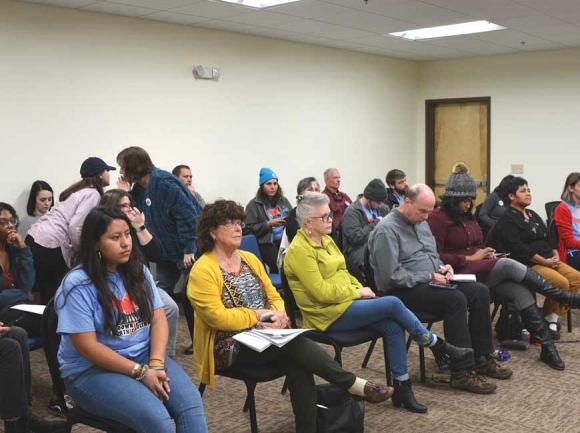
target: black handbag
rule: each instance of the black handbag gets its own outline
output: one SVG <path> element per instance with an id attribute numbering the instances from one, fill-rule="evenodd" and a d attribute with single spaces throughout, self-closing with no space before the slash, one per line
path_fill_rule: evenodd
<path id="1" fill-rule="evenodd" d="M 317 433 L 364 433 L 364 421 L 365 405 L 363 401 L 355 401 L 349 393 L 329 384 L 316 385 L 318 410 L 317 429 Z"/>

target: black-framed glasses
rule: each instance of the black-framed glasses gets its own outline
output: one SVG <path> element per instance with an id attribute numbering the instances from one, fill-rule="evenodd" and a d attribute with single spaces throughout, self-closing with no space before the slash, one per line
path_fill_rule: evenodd
<path id="1" fill-rule="evenodd" d="M 17 227 L 19 223 L 19 220 L 14 218 L 9 219 L 11 220 L 5 219 L 0 219 L 0 226 L 6 228 L 7 228 L 11 225 Z"/>
<path id="2" fill-rule="evenodd" d="M 321 216 L 315 216 L 310 218 L 313 218 L 320 219 L 324 222 L 327 222 L 333 219 L 333 212 L 330 212 Z"/>
<path id="3" fill-rule="evenodd" d="M 231 229 L 237 226 L 238 226 L 242 229 L 244 229 L 246 225 L 245 224 L 244 222 L 240 221 L 226 221 L 225 223 L 221 224 L 220 225 L 225 227 L 229 229 Z"/>

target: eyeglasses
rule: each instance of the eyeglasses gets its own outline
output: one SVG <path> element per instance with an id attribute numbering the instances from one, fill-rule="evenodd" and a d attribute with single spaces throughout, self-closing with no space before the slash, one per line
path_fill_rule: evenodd
<path id="1" fill-rule="evenodd" d="M 220 225 L 225 227 L 229 229 L 236 228 L 234 227 L 238 226 L 242 229 L 244 229 L 246 225 L 244 222 L 238 221 L 226 221 L 225 223 L 221 224 Z"/>
<path id="2" fill-rule="evenodd" d="M 322 215 L 323 216 L 310 217 L 311 218 L 321 219 L 323 222 L 327 222 L 331 220 L 332 220 L 333 216 L 333 212 L 329 212 L 329 213 Z"/>
<path id="3" fill-rule="evenodd" d="M 0 219 L 0 226 L 6 228 L 12 225 L 13 226 L 17 227 L 19 222 L 17 219 L 13 218 L 9 219 L 11 220 L 4 219 Z"/>

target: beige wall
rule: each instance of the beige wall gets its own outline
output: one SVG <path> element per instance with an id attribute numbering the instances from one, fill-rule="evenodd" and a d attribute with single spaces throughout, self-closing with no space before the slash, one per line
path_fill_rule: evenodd
<path id="1" fill-rule="evenodd" d="M 256 191 L 260 166 L 273 167 L 292 202 L 298 179 L 313 174 L 321 180 L 323 169 L 334 165 L 342 171 L 343 190 L 355 197 L 372 177 L 382 177 L 394 165 L 412 172 L 415 165 L 415 115 L 419 64 L 341 50 L 143 20 L 10 1 L 0 0 L 0 140 L 2 144 L 1 200 L 17 204 L 18 210 L 23 211 L 30 183 L 37 178 L 49 181 L 58 193 L 79 178 L 79 165 L 87 156 L 100 156 L 112 165 L 119 150 L 134 144 L 147 148 L 157 166 L 168 169 L 182 162 L 191 165 L 198 190 L 209 200 L 224 196 L 246 203 Z M 221 82 L 195 81 L 190 70 L 197 64 L 223 67 Z"/>
<path id="2" fill-rule="evenodd" d="M 492 189 L 511 169 L 511 163 L 524 164 L 524 176 L 530 184 L 533 196 L 532 208 L 544 215 L 544 202 L 558 200 L 566 177 L 571 171 L 580 171 L 579 127 L 580 123 L 580 49 L 536 52 L 425 63 L 421 64 L 419 78 L 419 93 L 417 111 L 416 172 L 424 176 L 425 120 L 425 99 L 491 96 L 491 179 Z"/>

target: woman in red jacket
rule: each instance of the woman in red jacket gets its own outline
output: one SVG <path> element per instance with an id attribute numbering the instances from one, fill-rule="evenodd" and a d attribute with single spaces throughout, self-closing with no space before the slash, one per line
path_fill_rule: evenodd
<path id="1" fill-rule="evenodd" d="M 554 212 L 554 219 L 558 233 L 558 250 L 561 261 L 580 271 L 580 173 L 574 172 L 567 177 L 561 197 L 562 201 L 556 208 Z"/>

